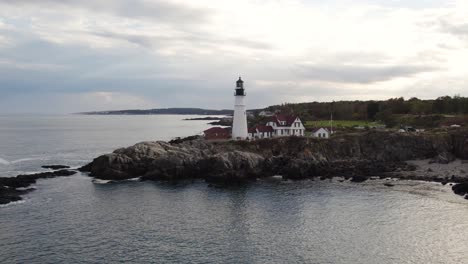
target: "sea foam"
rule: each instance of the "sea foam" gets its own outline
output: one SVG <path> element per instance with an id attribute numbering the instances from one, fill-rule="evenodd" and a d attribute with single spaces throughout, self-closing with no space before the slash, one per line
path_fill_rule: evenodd
<path id="1" fill-rule="evenodd" d="M 7 204 L 2 204 L 1 203 L 0 208 L 2 207 L 6 207 L 16 205 L 25 203 L 25 200 L 21 200 L 17 201 L 11 202 Z"/>

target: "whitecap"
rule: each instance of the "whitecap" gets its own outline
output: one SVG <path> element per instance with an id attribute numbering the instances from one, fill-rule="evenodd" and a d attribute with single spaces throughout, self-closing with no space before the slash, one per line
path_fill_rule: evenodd
<path id="1" fill-rule="evenodd" d="M 106 184 L 112 181 L 110 180 L 105 180 L 97 179 L 93 179 L 92 182 L 96 184 Z"/>

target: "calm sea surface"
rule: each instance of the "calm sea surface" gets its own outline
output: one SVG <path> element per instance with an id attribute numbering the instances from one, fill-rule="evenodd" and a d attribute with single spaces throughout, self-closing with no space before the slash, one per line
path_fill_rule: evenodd
<path id="1" fill-rule="evenodd" d="M 228 189 L 212 188 L 201 182 L 175 184 L 130 181 L 104 184 L 93 183 L 87 175 L 80 174 L 71 177 L 39 180 L 34 191 L 25 196 L 25 201 L 0 207 L 0 263 L 370 263 L 468 263 L 468 201 L 452 194 L 449 187 L 434 183 L 412 182 L 397 182 L 394 188 L 384 187 L 382 181 L 371 181 L 361 184 L 332 181 L 280 181 L 273 179 L 265 179 L 244 187 Z M 177 136 L 186 136 L 198 133 L 207 128 L 206 121 L 181 121 L 188 116 L 0 116 L 0 176 L 9 177 L 22 173 L 42 171 L 39 166 L 46 164 L 84 165 L 98 155 L 145 140 L 167 140 Z"/>

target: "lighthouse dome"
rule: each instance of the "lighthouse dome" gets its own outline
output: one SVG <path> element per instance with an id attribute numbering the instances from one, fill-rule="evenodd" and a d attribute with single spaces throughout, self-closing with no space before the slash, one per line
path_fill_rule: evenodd
<path id="1" fill-rule="evenodd" d="M 239 88 L 243 88 L 243 83 L 244 83 L 240 76 L 239 77 L 239 78 L 236 83 L 236 87 Z"/>

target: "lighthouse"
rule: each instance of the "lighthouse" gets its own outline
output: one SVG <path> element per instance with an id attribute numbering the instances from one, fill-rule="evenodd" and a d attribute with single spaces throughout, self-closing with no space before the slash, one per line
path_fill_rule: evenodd
<path id="1" fill-rule="evenodd" d="M 235 96 L 234 113 L 233 120 L 232 135 L 232 139 L 237 140 L 243 140 L 248 138 L 247 118 L 245 98 L 246 96 L 241 77 L 240 76 L 236 83 L 236 87 L 234 95 Z"/>

